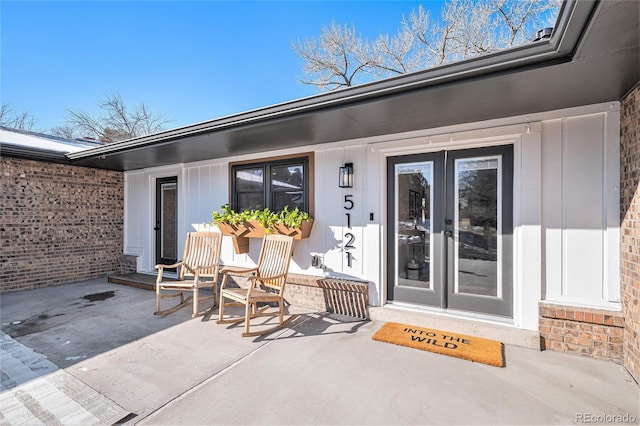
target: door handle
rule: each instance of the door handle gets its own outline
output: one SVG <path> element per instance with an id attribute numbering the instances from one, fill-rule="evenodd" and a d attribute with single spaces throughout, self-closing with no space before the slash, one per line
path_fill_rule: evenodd
<path id="1" fill-rule="evenodd" d="M 154 231 L 158 231 L 161 229 L 158 227 L 154 227 L 153 229 Z"/>
<path id="2" fill-rule="evenodd" d="M 445 231 L 445 233 L 446 237 L 451 238 L 452 236 L 452 231 L 449 230 Z"/>

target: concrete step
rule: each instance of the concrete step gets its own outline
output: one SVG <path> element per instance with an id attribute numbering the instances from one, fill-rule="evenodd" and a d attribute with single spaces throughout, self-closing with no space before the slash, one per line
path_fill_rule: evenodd
<path id="1" fill-rule="evenodd" d="M 499 341 L 505 344 L 539 350 L 541 349 L 539 332 L 521 329 L 509 324 L 501 324 L 475 318 L 468 318 L 456 317 L 449 314 L 442 314 L 433 312 L 419 311 L 407 308 L 389 305 L 382 307 L 369 307 L 369 313 L 371 321 L 386 322 L 394 322 L 445 331 Z"/>

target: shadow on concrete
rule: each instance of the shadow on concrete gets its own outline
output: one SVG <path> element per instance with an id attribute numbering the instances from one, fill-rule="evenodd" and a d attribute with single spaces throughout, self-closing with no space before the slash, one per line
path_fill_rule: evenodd
<path id="1" fill-rule="evenodd" d="M 43 354 L 62 369 L 78 362 L 182 323 L 191 319 L 190 310 L 186 308 L 167 316 L 154 316 L 155 306 L 155 293 L 141 289 L 107 283 L 105 279 L 92 280 L 33 290 L 3 294 L 0 303 L 2 314 L 1 321 L 2 331 L 36 351 Z"/>
<path id="2" fill-rule="evenodd" d="M 311 337 L 323 335 L 342 334 L 348 335 L 354 334 L 365 324 L 370 321 L 358 319 L 339 314 L 331 313 L 311 313 L 295 314 L 296 318 L 290 323 L 286 329 L 286 333 L 282 332 L 278 332 L 267 335 L 256 337 L 255 342 Z"/>

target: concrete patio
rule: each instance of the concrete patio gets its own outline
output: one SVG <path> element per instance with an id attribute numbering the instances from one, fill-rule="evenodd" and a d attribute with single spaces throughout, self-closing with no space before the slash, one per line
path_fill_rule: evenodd
<path id="1" fill-rule="evenodd" d="M 301 311 L 290 327 L 261 338 L 241 338 L 241 325 L 218 325 L 209 317 L 192 319 L 188 307 L 165 317 L 154 316 L 155 294 L 146 290 L 107 283 L 106 278 L 35 290 L 4 294 L 0 299 L 2 331 L 8 335 L 2 346 L 4 361 L 9 347 L 23 346 L 55 365 L 38 369 L 23 361 L 22 365 L 41 377 L 30 377 L 22 384 L 12 370 L 19 363 L 2 362 L 3 397 L 28 383 L 33 387 L 53 374 L 62 373 L 80 389 L 87 388 L 125 414 L 120 423 L 165 425 L 182 424 L 564 424 L 587 423 L 600 418 L 606 423 L 626 421 L 636 425 L 640 418 L 640 388 L 619 364 L 558 353 L 505 345 L 506 368 L 498 368 L 375 341 L 370 337 L 383 323 L 372 321 L 364 322 L 325 313 Z M 0 424 L 12 424 L 7 414 L 5 405 L 0 406 Z"/>

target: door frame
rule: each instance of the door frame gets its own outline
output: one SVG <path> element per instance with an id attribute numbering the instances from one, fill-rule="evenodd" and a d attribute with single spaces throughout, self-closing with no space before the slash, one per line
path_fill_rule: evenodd
<path id="1" fill-rule="evenodd" d="M 454 240 L 457 212 L 455 212 L 455 192 L 448 192 L 458 190 L 453 182 L 456 182 L 455 169 L 456 160 L 487 157 L 499 157 L 500 173 L 498 184 L 498 201 L 501 202 L 500 209 L 501 214 L 499 250 L 497 277 L 501 282 L 501 298 L 495 297 L 478 296 L 470 294 L 455 294 L 456 275 L 454 270 L 456 261 L 448 262 L 447 267 L 447 309 L 457 309 L 471 312 L 475 311 L 469 307 L 480 304 L 491 311 L 490 315 L 502 316 L 512 318 L 514 302 L 513 295 L 513 226 L 514 204 L 513 184 L 514 176 L 513 145 L 501 145 L 503 146 L 482 147 L 458 150 L 451 150 L 447 156 L 446 175 L 445 181 L 451 184 L 446 190 L 445 198 L 446 210 L 445 218 L 453 221 L 452 226 L 446 226 L 448 231 L 453 231 L 446 246 L 448 251 L 445 257 L 457 259 L 457 246 Z"/>
<path id="2" fill-rule="evenodd" d="M 172 264 L 176 262 L 178 258 L 179 249 L 178 245 L 179 237 L 179 201 L 180 197 L 179 182 L 178 175 L 163 177 L 155 179 L 155 201 L 153 211 L 154 219 L 152 223 L 154 224 L 153 230 L 154 240 L 154 259 L 157 264 Z M 162 241 L 159 237 L 162 232 L 162 220 L 161 216 L 162 200 L 162 184 L 175 184 L 175 189 L 176 193 L 175 198 L 175 257 L 162 257 Z"/>
<path id="3" fill-rule="evenodd" d="M 426 151 L 414 151 L 397 155 L 387 151 L 384 159 L 386 171 L 385 185 L 387 189 L 386 204 L 386 223 L 385 241 L 386 253 L 384 267 L 386 303 L 394 303 L 414 305 L 414 303 L 395 299 L 394 292 L 399 290 L 407 294 L 416 293 L 415 301 L 417 307 L 447 312 L 455 311 L 504 319 L 514 320 L 517 306 L 515 298 L 516 293 L 516 278 L 514 272 L 517 265 L 514 247 L 516 216 L 519 212 L 517 205 L 520 195 L 515 193 L 515 182 L 519 177 L 519 171 L 514 161 L 520 150 L 520 137 L 506 139 L 496 138 L 489 144 L 458 143 Z M 499 266 L 502 270 L 502 280 L 507 279 L 510 284 L 502 296 L 510 302 L 506 309 L 496 309 L 489 313 L 466 309 L 458 304 L 452 306 L 449 301 L 452 296 L 454 278 L 453 273 L 454 262 L 446 259 L 454 254 L 453 245 L 444 232 L 452 228 L 445 223 L 445 217 L 451 210 L 450 188 L 445 188 L 445 184 L 454 185 L 452 178 L 456 159 L 481 157 L 495 155 L 496 152 L 508 160 L 502 162 L 502 176 L 507 175 L 506 180 L 501 178 L 499 185 L 506 185 L 502 190 L 502 210 L 509 212 L 505 225 L 511 231 L 502 249 L 502 261 L 507 256 L 508 262 L 502 262 Z M 434 202 L 432 232 L 434 245 L 432 262 L 439 262 L 434 271 L 433 280 L 440 280 L 430 287 L 436 289 L 429 297 L 431 301 L 438 301 L 439 305 L 426 304 L 420 294 L 426 289 L 417 289 L 395 288 L 396 276 L 396 256 L 395 215 L 397 198 L 395 194 L 395 168 L 397 164 L 418 162 L 433 161 L 434 200 L 442 199 L 439 206 Z"/>
<path id="4" fill-rule="evenodd" d="M 389 183 L 393 175 L 395 183 L 395 165 L 400 164 L 420 163 L 429 161 L 433 163 L 431 188 L 433 192 L 433 200 L 440 199 L 444 196 L 444 186 L 441 178 L 444 177 L 444 151 L 434 152 L 387 157 L 387 228 L 386 236 L 387 244 L 387 262 L 386 267 L 387 283 L 393 283 L 396 278 L 396 244 L 389 244 L 390 241 L 395 241 L 396 230 L 391 221 L 395 217 L 395 213 L 397 196 L 395 186 L 390 188 Z M 387 300 L 395 300 L 396 293 L 402 297 L 410 297 L 422 305 L 432 305 L 436 303 L 441 306 L 446 303 L 446 292 L 441 292 L 442 286 L 434 286 L 430 289 L 420 288 L 413 288 L 405 286 L 397 288 L 393 285 L 388 285 L 386 293 Z M 430 220 L 432 244 L 430 246 L 435 259 L 439 260 L 443 259 L 443 253 L 437 253 L 438 249 L 442 247 L 442 241 L 444 229 L 442 228 L 444 209 L 437 209 L 433 208 L 431 212 L 433 216 Z M 439 267 L 430 267 L 434 274 L 430 279 L 431 283 L 442 281 L 443 264 Z M 388 202 L 393 197 L 394 202 Z"/>

